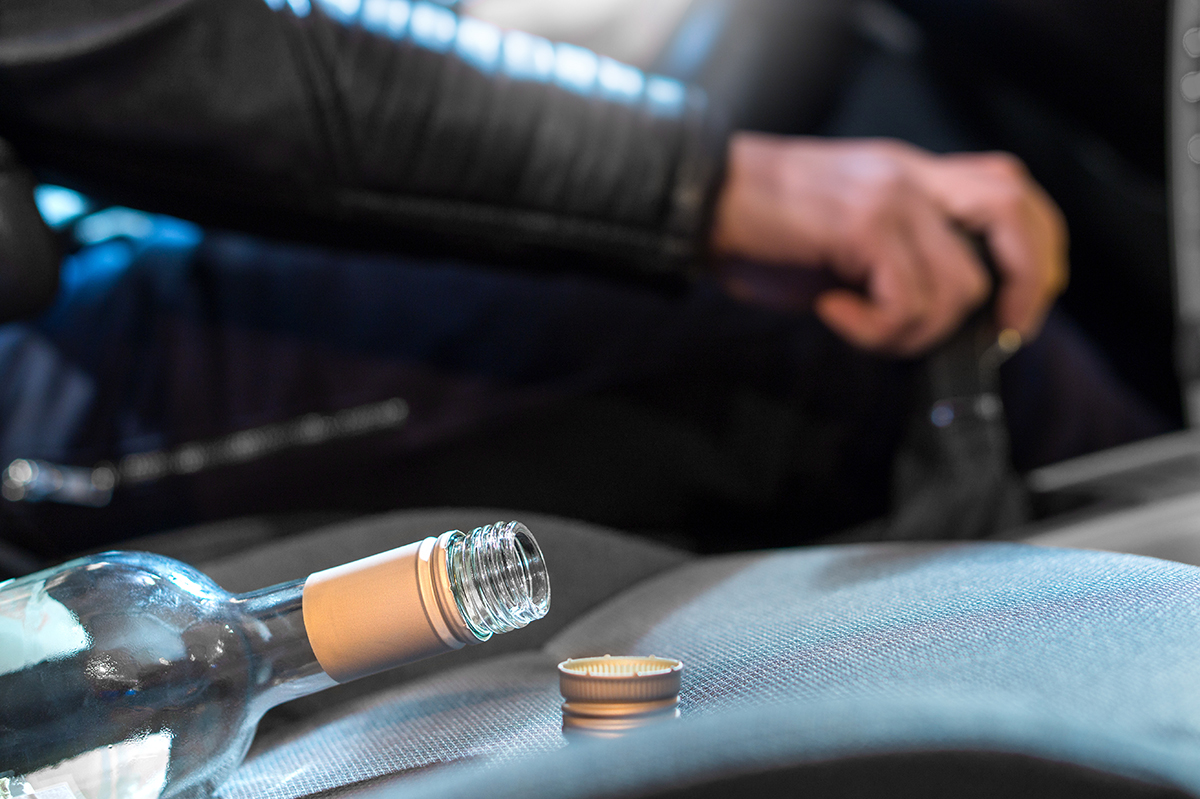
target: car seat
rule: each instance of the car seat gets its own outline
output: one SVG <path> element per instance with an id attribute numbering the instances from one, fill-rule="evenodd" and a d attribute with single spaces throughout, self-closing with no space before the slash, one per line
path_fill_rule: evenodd
<path id="1" fill-rule="evenodd" d="M 217 582 L 238 591 L 293 577 L 437 531 L 517 516 L 529 523 L 542 545 L 552 574 L 553 606 L 545 620 L 484 646 L 464 649 L 282 706 L 267 716 L 248 760 L 218 792 L 225 799 L 298 799 L 302 797 L 517 796 L 709 796 L 755 791 L 764 796 L 856 797 L 911 796 L 1200 796 L 1200 687 L 1194 679 L 1200 617 L 1200 569 L 1187 565 L 1131 555 L 1048 548 L 1019 543 L 882 543 L 778 550 L 702 558 L 590 525 L 498 510 L 411 511 L 337 524 L 201 565 Z M 680 718 L 614 741 L 568 742 L 562 736 L 555 664 L 567 657 L 607 653 L 649 653 L 680 658 L 686 665 Z"/>

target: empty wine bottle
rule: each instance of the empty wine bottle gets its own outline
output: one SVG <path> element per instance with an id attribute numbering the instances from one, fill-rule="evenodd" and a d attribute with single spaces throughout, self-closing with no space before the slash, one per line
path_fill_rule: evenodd
<path id="1" fill-rule="evenodd" d="M 408 662 L 490 639 L 492 635 L 520 628 L 546 614 L 551 594 L 543 557 L 529 530 L 517 522 L 499 523 L 464 533 L 453 531 L 271 588 L 242 595 L 230 595 L 197 570 L 170 558 L 138 552 L 108 552 L 0 584 L 0 775 L 11 771 L 24 790 L 59 794 L 64 786 L 82 799 L 146 799 L 209 796 L 243 757 L 262 713 L 281 702 Z"/>

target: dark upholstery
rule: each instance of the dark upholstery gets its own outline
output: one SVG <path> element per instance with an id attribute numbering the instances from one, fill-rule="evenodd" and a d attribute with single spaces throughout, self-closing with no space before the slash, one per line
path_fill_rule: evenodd
<path id="1" fill-rule="evenodd" d="M 291 719 L 261 737 L 254 754 L 221 791 L 225 799 L 283 799 L 328 793 L 387 799 L 412 796 L 671 796 L 758 792 L 765 795 L 852 796 L 1115 796 L 1200 795 L 1200 569 L 1137 556 L 1041 548 L 1020 544 L 884 544 L 813 548 L 700 559 L 668 568 L 671 554 L 600 532 L 544 520 L 548 556 L 560 618 L 549 641 L 512 655 L 510 645 L 476 647 L 477 662 L 457 667 L 451 656 L 432 661 L 423 679 L 393 684 Z M 632 652 L 680 657 L 686 663 L 681 720 L 619 741 L 567 745 L 562 738 L 554 664 L 567 655 Z M 632 563 L 643 563 L 645 574 L 661 571 L 559 629 L 563 617 L 580 613 L 602 593 L 603 574 L 622 575 L 609 585 L 634 583 Z M 292 552 L 319 550 L 301 538 Z"/>

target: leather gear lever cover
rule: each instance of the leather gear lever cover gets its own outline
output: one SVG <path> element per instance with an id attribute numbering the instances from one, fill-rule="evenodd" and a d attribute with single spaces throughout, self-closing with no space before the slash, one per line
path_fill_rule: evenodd
<path id="1" fill-rule="evenodd" d="M 725 131 L 698 90 L 626 67 L 583 50 L 463 18 L 437 4 L 404 0 L 62 0 L 6 0 L 0 14 L 0 127 L 33 166 L 51 169 L 70 185 L 129 204 L 268 235 L 514 262 L 524 266 L 594 264 L 623 273 L 672 273 L 694 262 L 706 239 L 707 216 L 723 164 Z"/>

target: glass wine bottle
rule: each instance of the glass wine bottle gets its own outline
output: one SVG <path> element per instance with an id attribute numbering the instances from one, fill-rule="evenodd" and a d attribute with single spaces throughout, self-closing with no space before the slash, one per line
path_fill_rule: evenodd
<path id="1" fill-rule="evenodd" d="M 108 552 L 0 584 L 0 775 L 12 771 L 11 790 L 93 799 L 147 799 L 209 796 L 242 760 L 261 715 L 281 702 L 398 665 L 489 639 L 546 615 L 551 592 L 542 554 L 530 531 L 518 522 L 498 523 L 464 533 L 453 531 L 271 588 L 240 595 L 229 594 L 192 567 L 166 557 L 136 552 Z"/>

